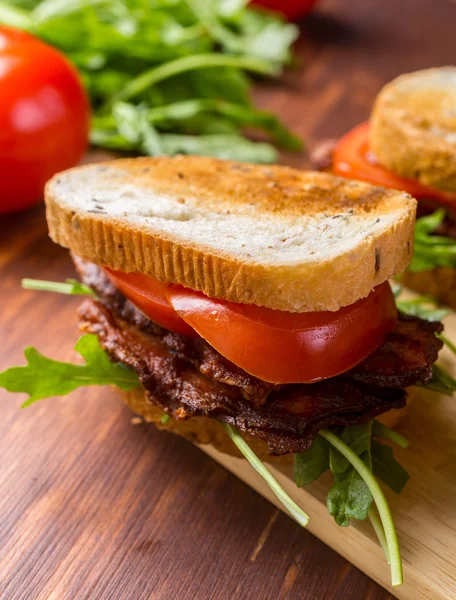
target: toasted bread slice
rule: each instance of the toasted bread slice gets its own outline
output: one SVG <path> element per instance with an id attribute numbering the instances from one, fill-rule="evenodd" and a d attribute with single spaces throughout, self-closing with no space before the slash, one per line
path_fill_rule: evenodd
<path id="1" fill-rule="evenodd" d="M 164 414 L 161 408 L 151 402 L 143 388 L 136 389 L 128 392 L 115 388 L 120 397 L 134 413 L 142 417 L 145 422 L 154 424 L 158 429 L 166 430 L 179 435 L 192 442 L 200 445 L 209 444 L 221 452 L 236 456 L 242 456 L 221 425 L 217 420 L 206 417 L 193 417 L 189 419 L 180 421 L 170 418 L 164 424 L 161 420 Z M 246 433 L 240 433 L 250 447 L 261 460 L 266 460 L 274 464 L 282 464 L 293 463 L 294 454 L 275 456 L 268 454 L 267 443 Z M 413 398 L 413 388 L 410 387 L 406 406 L 401 409 L 392 410 L 376 418 L 389 427 L 395 427 L 406 415 L 410 404 Z"/>
<path id="2" fill-rule="evenodd" d="M 46 187 L 47 220 L 52 239 L 85 259 L 126 272 L 140 272 L 168 282 L 175 282 L 213 297 L 239 303 L 248 303 L 286 311 L 333 311 L 367 296 L 374 287 L 405 268 L 413 252 L 413 233 L 416 203 L 408 194 L 335 177 L 325 173 L 303 172 L 280 166 L 269 167 L 196 157 L 126 159 L 72 169 L 54 177 Z"/>
<path id="3" fill-rule="evenodd" d="M 456 192 L 456 67 L 450 66 L 425 70 L 403 75 L 395 79 L 384 87 L 376 99 L 371 117 L 370 146 L 380 163 L 402 176 L 416 179 L 426 185 Z"/>

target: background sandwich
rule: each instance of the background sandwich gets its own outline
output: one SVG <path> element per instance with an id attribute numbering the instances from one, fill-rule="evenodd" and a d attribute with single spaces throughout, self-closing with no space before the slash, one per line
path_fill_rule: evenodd
<path id="1" fill-rule="evenodd" d="M 404 275 L 404 281 L 407 286 L 456 307 L 456 67 L 443 67 L 402 75 L 383 87 L 375 102 L 369 123 L 362 124 L 344 136 L 334 148 L 331 170 L 336 174 L 366 181 L 379 185 L 407 191 L 419 201 L 415 241 L 415 252 L 413 260 Z"/>
<path id="2" fill-rule="evenodd" d="M 257 457 L 294 461 L 297 484 L 306 485 L 330 467 L 336 478 L 328 496 L 328 509 L 340 525 L 348 525 L 351 519 L 371 519 L 383 546 L 388 548 L 394 585 L 402 581 L 401 563 L 394 526 L 382 492 L 374 476 L 376 457 L 382 457 L 380 477 L 398 493 L 408 477 L 379 438 L 389 438 L 402 445 L 406 441 L 374 418 L 405 406 L 408 387 L 417 384 L 452 394 L 453 380 L 435 362 L 444 339 L 441 325 L 398 312 L 388 279 L 406 268 L 412 254 L 416 202 L 409 194 L 342 179 L 325 173 L 301 172 L 283 167 L 264 167 L 202 158 L 178 157 L 122 160 L 70 170 L 53 178 L 45 190 L 50 237 L 71 250 L 82 283 L 27 282 L 29 287 L 89 296 L 79 308 L 80 328 L 85 333 L 76 346 L 86 365 L 73 365 L 47 359 L 32 348 L 25 351 L 29 364 L 0 373 L 0 385 L 11 391 L 29 393 L 28 404 L 45 397 L 64 394 L 82 385 L 113 384 L 122 390 L 123 398 L 138 415 L 201 443 L 212 443 L 223 451 L 242 453 L 265 478 L 296 519 L 304 526 L 309 519 L 276 484 Z"/>

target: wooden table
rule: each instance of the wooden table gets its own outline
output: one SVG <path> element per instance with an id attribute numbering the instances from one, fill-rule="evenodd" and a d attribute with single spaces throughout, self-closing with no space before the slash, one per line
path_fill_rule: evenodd
<path id="1" fill-rule="evenodd" d="M 286 599 L 313 600 L 369 599 L 382 600 L 391 596 L 191 445 L 171 435 L 131 422 L 131 415 L 108 389 L 91 388 L 19 411 L 19 399 L 0 392 L 3 412 L 0 424 L 0 597 L 4 600 L 157 599 L 161 600 Z M 371 102 L 383 83 L 401 72 L 454 62 L 456 6 L 451 0 L 328 0 L 314 17 L 308 20 L 297 48 L 303 67 L 284 76 L 284 85 L 263 86 L 257 92 L 258 103 L 281 114 L 286 122 L 311 143 L 325 137 L 336 137 L 368 116 Z M 20 290 L 21 277 L 62 280 L 74 273 L 66 252 L 48 241 L 42 206 L 24 214 L 0 220 L 0 368 L 23 363 L 22 350 L 27 345 L 35 345 L 46 354 L 63 360 L 75 358 L 72 348 L 77 336 L 74 312 L 78 299 Z M 305 157 L 287 156 L 284 160 L 299 167 L 305 164 Z"/>

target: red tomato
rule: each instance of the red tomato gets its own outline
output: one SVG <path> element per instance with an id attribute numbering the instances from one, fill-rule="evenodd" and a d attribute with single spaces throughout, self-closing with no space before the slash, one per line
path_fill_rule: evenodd
<path id="1" fill-rule="evenodd" d="M 255 4 L 271 10 L 276 11 L 281 13 L 290 20 L 296 20 L 303 17 L 308 14 L 316 3 L 318 1 L 316 0 L 252 0 L 252 4 Z"/>
<path id="2" fill-rule="evenodd" d="M 200 293 L 178 286 L 169 286 L 167 295 L 176 312 L 222 355 L 249 373 L 265 381 L 284 384 L 293 383 L 309 383 L 335 376 L 348 370 L 363 360 L 382 344 L 387 333 L 394 329 L 397 317 L 395 302 L 389 284 L 385 282 L 373 290 L 368 297 L 335 312 L 290 313 L 249 305 L 235 304 L 209 298 Z"/>
<path id="3" fill-rule="evenodd" d="M 124 295 L 155 323 L 173 332 L 202 337 L 221 354 L 244 370 L 266 381 L 277 383 L 308 383 L 335 376 L 350 369 L 372 353 L 384 340 L 387 333 L 394 329 L 397 317 L 394 298 L 387 281 L 374 289 L 368 297 L 334 312 L 290 313 L 244 304 L 237 304 L 209 298 L 201 293 L 176 285 L 163 283 L 151 277 L 135 273 L 123 273 L 105 268 L 106 274 L 120 292 Z"/>
<path id="4" fill-rule="evenodd" d="M 348 178 L 362 180 L 381 186 L 405 191 L 418 200 L 435 200 L 440 204 L 448 206 L 454 210 L 456 206 L 456 194 L 454 194 L 423 185 L 416 180 L 402 177 L 392 172 L 378 163 L 373 155 L 369 150 L 369 123 L 363 123 L 350 131 L 340 139 L 333 154 L 332 171 L 337 175 Z"/>
<path id="5" fill-rule="evenodd" d="M 59 52 L 25 32 L 2 26 L 0 30 L 0 84 L 1 88 L 0 121 L 0 214 L 25 209 L 41 199 L 45 182 L 57 172 L 76 165 L 87 148 L 89 121 L 89 105 L 76 71 Z"/>
<path id="6" fill-rule="evenodd" d="M 194 337 L 198 337 L 197 333 L 176 313 L 167 298 L 166 293 L 167 285 L 152 277 L 137 273 L 124 273 L 110 269 L 105 266 L 104 271 L 115 287 L 148 317 L 158 325 L 168 330 L 176 333 L 180 333 Z"/>

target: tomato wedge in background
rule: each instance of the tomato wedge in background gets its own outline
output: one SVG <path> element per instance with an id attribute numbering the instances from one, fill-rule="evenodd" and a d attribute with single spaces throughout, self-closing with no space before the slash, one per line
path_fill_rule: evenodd
<path id="1" fill-rule="evenodd" d="M 89 104 L 76 71 L 61 53 L 25 32 L 0 25 L 0 82 L 1 90 L 0 113 L 0 214 L 21 210 L 36 203 L 43 197 L 44 183 L 56 173 L 77 164 L 87 148 L 89 125 Z"/>
<path id="2" fill-rule="evenodd" d="M 376 185 L 405 191 L 418 200 L 433 200 L 454 210 L 456 206 L 456 194 L 423 185 L 416 180 L 402 177 L 392 172 L 378 163 L 369 149 L 369 123 L 363 123 L 350 131 L 340 139 L 333 153 L 332 172 L 337 175 L 347 178 L 366 181 Z"/>
<path id="3" fill-rule="evenodd" d="M 252 4 L 258 5 L 270 10 L 278 12 L 282 14 L 290 20 L 296 20 L 303 17 L 309 13 L 318 0 L 252 0 Z"/>
<path id="4" fill-rule="evenodd" d="M 176 312 L 222 355 L 249 373 L 265 381 L 276 383 L 309 383 L 335 376 L 348 370 L 363 360 L 382 344 L 388 332 L 394 329 L 398 317 L 394 299 L 389 283 L 385 282 L 374 289 L 368 297 L 334 312 L 289 313 L 251 305 L 230 303 L 209 298 L 200 293 L 178 286 L 169 286 L 167 295 Z"/>
<path id="5" fill-rule="evenodd" d="M 107 276 L 117 289 L 148 317 L 158 325 L 175 333 L 179 333 L 198 338 L 198 334 L 177 314 L 167 298 L 166 291 L 168 285 L 154 278 L 138 273 L 125 273 L 104 267 L 104 270 Z"/>

